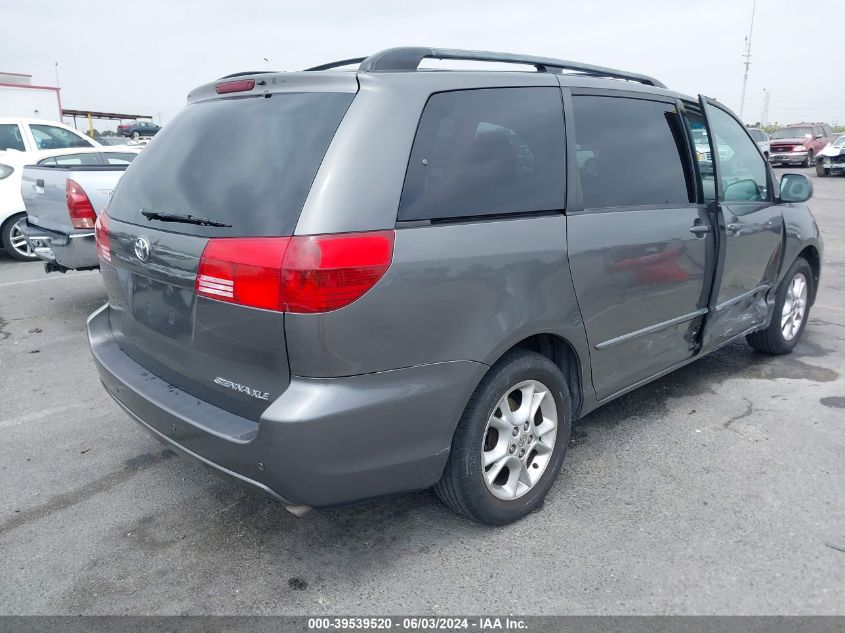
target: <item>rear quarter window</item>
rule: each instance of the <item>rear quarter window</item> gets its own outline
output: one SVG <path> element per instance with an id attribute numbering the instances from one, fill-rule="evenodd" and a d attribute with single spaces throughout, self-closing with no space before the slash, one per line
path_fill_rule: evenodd
<path id="1" fill-rule="evenodd" d="M 188 106 L 157 134 L 154 141 L 136 157 L 116 188 L 108 210 L 110 216 L 125 222 L 207 237 L 280 236 L 292 234 L 313 180 L 337 128 L 354 96 L 348 93 L 278 93 L 271 96 L 229 98 L 196 103 Z M 142 215 L 142 211 L 196 216 L 231 226 L 213 227 L 149 220 Z"/>
<path id="2" fill-rule="evenodd" d="M 591 209 L 632 206 L 677 204 L 684 205 L 691 203 L 694 190 L 688 163 L 688 151 L 679 114 L 674 104 L 643 99 L 603 96 L 574 96 L 573 100 L 574 108 L 574 136 L 579 152 L 590 157 L 579 163 L 579 175 L 584 208 Z"/>
<path id="3" fill-rule="evenodd" d="M 565 150 L 561 95 L 557 88 L 533 87 L 467 90 L 433 94 L 425 106 L 413 144 L 398 213 L 398 220 L 432 220 L 564 209 Z"/>

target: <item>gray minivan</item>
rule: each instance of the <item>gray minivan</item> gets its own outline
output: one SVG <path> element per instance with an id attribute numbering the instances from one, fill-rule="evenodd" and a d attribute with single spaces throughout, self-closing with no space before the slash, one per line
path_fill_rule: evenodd
<path id="1" fill-rule="evenodd" d="M 185 108 L 129 167 L 96 225 L 97 242 L 108 302 L 87 321 L 91 347 L 106 390 L 130 416 L 166 444 L 277 500 L 294 514 L 432 486 L 450 509 L 486 524 L 507 524 L 539 507 L 561 469 L 574 419 L 741 336 L 763 353 L 791 352 L 803 332 L 819 281 L 822 241 L 806 202 L 813 190 L 804 175 L 786 174 L 779 185 L 753 139 L 735 115 L 715 101 L 678 94 L 647 76 L 561 60 L 446 49 L 400 48 L 299 72 L 239 74 L 194 89 Z M 426 58 L 522 63 L 511 71 L 422 70 Z M 697 150 L 693 138 L 707 134 L 710 157 Z"/>

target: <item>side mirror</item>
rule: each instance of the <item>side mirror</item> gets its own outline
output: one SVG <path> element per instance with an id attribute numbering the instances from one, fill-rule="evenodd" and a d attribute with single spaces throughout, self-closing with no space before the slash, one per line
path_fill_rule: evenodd
<path id="1" fill-rule="evenodd" d="M 760 199 L 760 191 L 758 185 L 753 179 L 742 179 L 734 182 L 726 186 L 724 190 L 724 201 L 754 201 Z"/>
<path id="2" fill-rule="evenodd" d="M 789 173 L 782 176 L 780 186 L 780 197 L 782 202 L 797 202 L 795 203 L 805 202 L 810 199 L 813 194 L 813 186 L 811 181 L 803 174 L 797 174 Z"/>

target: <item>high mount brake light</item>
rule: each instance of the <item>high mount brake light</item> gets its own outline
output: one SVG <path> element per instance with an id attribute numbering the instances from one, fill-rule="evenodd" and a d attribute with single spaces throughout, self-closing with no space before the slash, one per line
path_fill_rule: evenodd
<path id="1" fill-rule="evenodd" d="M 253 90 L 255 86 L 255 79 L 245 79 L 243 80 L 237 80 L 216 84 L 215 89 L 217 94 L 223 94 L 235 92 L 248 91 Z"/>
<path id="2" fill-rule="evenodd" d="M 92 205 L 86 193 L 82 187 L 72 179 L 66 179 L 66 198 L 67 206 L 72 225 L 76 229 L 89 229 L 94 228 L 97 217 Z"/>
<path id="3" fill-rule="evenodd" d="M 195 288 L 198 295 L 230 303 L 271 310 L 299 313 L 318 313 L 339 309 L 359 299 L 379 281 L 392 263 L 394 232 L 389 230 L 363 233 L 272 238 L 222 238 L 209 240 L 201 257 Z"/>

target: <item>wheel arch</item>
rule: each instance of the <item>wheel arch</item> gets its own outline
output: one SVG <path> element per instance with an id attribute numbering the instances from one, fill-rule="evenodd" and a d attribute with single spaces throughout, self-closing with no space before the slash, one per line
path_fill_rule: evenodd
<path id="1" fill-rule="evenodd" d="M 574 345 L 562 336 L 553 333 L 545 332 L 525 337 L 507 349 L 495 361 L 514 349 L 524 349 L 535 352 L 547 357 L 561 370 L 569 390 L 573 409 L 572 414 L 574 419 L 578 419 L 584 400 L 583 365 L 579 355 Z"/>
<path id="2" fill-rule="evenodd" d="M 820 278 L 821 259 L 818 249 L 812 245 L 808 245 L 798 254 L 796 258 L 803 258 L 808 262 L 812 271 L 813 281 L 812 295 L 810 298 L 810 305 L 813 305 L 817 294 Z"/>

